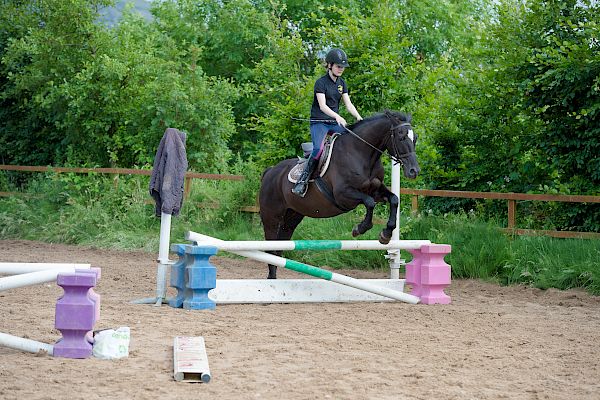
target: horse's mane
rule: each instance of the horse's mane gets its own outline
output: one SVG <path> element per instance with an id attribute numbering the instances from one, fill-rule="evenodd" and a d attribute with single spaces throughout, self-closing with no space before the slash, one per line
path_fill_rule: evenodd
<path id="1" fill-rule="evenodd" d="M 382 118 L 387 118 L 386 113 L 392 115 L 401 121 L 406 122 L 411 122 L 411 115 L 403 112 L 388 110 L 384 110 L 383 112 L 377 113 L 349 126 L 350 129 L 360 128 L 359 127 L 372 121 L 378 120 Z"/>

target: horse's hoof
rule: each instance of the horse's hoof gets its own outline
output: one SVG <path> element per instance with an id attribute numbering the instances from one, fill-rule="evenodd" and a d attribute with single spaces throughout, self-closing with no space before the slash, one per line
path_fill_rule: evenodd
<path id="1" fill-rule="evenodd" d="M 379 236 L 379 242 L 382 244 L 388 244 L 390 242 L 391 238 L 392 237 L 387 237 L 381 232 Z"/>
<path id="2" fill-rule="evenodd" d="M 352 236 L 355 237 L 359 236 L 360 234 L 359 229 L 358 231 L 357 227 L 354 227 L 352 231 Z"/>

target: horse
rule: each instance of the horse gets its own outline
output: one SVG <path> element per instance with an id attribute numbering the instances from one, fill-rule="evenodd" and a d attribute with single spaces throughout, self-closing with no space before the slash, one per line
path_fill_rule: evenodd
<path id="1" fill-rule="evenodd" d="M 384 169 L 380 158 L 386 149 L 394 161 L 401 163 L 404 175 L 410 179 L 415 179 L 421 170 L 415 154 L 416 136 L 412 130 L 411 115 L 387 110 L 349 126 L 344 134 L 336 138 L 327 171 L 321 179 L 315 179 L 309 186 L 304 198 L 291 193 L 293 183 L 288 180 L 288 173 L 298 163 L 298 159 L 287 159 L 263 171 L 259 193 L 260 216 L 263 227 L 265 240 L 290 240 L 295 230 L 304 217 L 319 218 L 328 218 L 348 212 L 363 204 L 366 209 L 366 215 L 363 221 L 356 225 L 352 231 L 352 236 L 356 237 L 372 228 L 373 211 L 376 203 L 387 201 L 390 205 L 390 214 L 386 225 L 379 235 L 379 243 L 388 244 L 396 225 L 396 218 L 399 202 L 399 198 L 384 185 Z M 277 266 L 269 265 L 268 279 L 276 279 Z M 280 255 L 282 251 L 274 251 L 273 254 Z"/>

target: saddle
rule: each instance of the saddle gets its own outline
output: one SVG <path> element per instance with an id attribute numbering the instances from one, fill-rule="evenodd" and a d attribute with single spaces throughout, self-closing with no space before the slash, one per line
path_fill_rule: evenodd
<path id="1" fill-rule="evenodd" d="M 328 168 L 334 144 L 337 138 L 341 135 L 335 131 L 333 134 L 328 134 L 326 137 L 322 154 L 319 158 L 317 167 L 314 172 L 320 177 L 324 176 Z M 288 180 L 292 183 L 297 183 L 305 167 L 305 164 L 313 151 L 313 144 L 310 142 L 300 144 L 305 158 L 298 157 L 298 163 L 292 168 L 288 174 Z M 309 182 L 313 182 L 315 180 L 310 178 Z"/>

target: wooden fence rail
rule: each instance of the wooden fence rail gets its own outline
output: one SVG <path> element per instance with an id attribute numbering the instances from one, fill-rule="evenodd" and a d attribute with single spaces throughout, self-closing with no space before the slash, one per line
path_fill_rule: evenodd
<path id="1" fill-rule="evenodd" d="M 516 223 L 517 209 L 517 201 L 569 202 L 576 203 L 600 203 L 600 196 L 584 195 L 560 195 L 488 192 L 457 191 L 435 190 L 418 189 L 400 188 L 400 194 L 411 195 L 411 208 L 413 213 L 418 212 L 418 197 L 445 197 L 458 198 L 507 200 L 508 212 L 508 226 L 505 231 L 519 235 L 543 235 L 561 238 L 593 238 L 600 239 L 600 233 L 592 232 L 561 231 L 518 229 Z"/>
<path id="2" fill-rule="evenodd" d="M 589 238 L 600 239 L 600 233 L 592 232 L 560 231 L 521 229 L 517 228 L 517 201 L 569 202 L 574 203 L 600 203 L 600 196 L 586 195 L 563 195 L 485 192 L 459 191 L 434 190 L 401 188 L 400 191 L 401 195 L 411 195 L 411 208 L 413 213 L 418 212 L 418 197 L 438 197 L 484 199 L 507 200 L 508 214 L 508 226 L 504 230 L 510 233 L 518 235 L 543 235 L 561 238 Z M 0 170 L 27 172 L 90 173 L 113 174 L 117 180 L 120 174 L 139 175 L 151 175 L 151 170 L 115 168 L 79 168 L 57 167 L 29 166 L 0 165 Z M 210 174 L 191 172 L 187 172 L 185 177 L 184 196 L 188 198 L 191 188 L 193 179 L 222 180 L 242 181 L 246 177 L 239 175 L 217 174 Z M 253 212 L 259 212 L 258 205 L 242 207 L 242 211 Z M 0 197 L 13 195 L 16 193 L 0 192 Z"/>
<path id="3" fill-rule="evenodd" d="M 152 170 L 117 168 L 87 168 L 65 167 L 24 166 L 8 165 L 0 165 L 0 170 L 27 172 L 44 172 L 67 173 L 90 173 L 113 174 L 117 180 L 119 175 L 144 175 L 151 176 Z M 240 175 L 216 174 L 211 174 L 191 172 L 186 172 L 184 188 L 184 197 L 187 198 L 190 194 L 193 179 L 220 180 L 227 180 L 240 181 L 246 178 Z M 11 195 L 7 192 L 0 192 L 0 196 L 5 195 Z"/>

